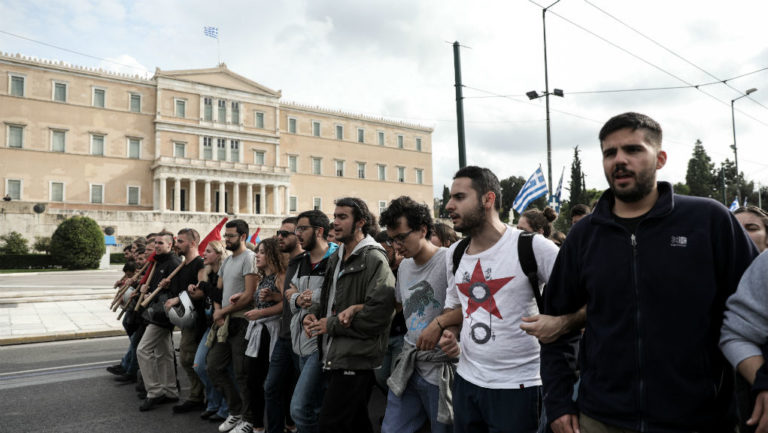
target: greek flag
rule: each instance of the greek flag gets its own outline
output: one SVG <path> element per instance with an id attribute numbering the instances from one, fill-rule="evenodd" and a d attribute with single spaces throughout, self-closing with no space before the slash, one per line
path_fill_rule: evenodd
<path id="1" fill-rule="evenodd" d="M 564 167 L 562 172 L 561 170 L 561 177 L 558 184 L 555 194 L 550 198 L 550 207 L 555 210 L 555 212 L 559 214 L 560 210 L 561 200 L 562 186 L 564 171 Z"/>
<path id="2" fill-rule="evenodd" d="M 732 203 L 729 208 L 730 211 L 733 212 L 738 209 L 739 206 L 738 197 L 735 197 L 733 202 Z"/>
<path id="3" fill-rule="evenodd" d="M 513 209 L 521 214 L 531 202 L 547 193 L 547 186 L 540 166 L 530 177 L 520 190 L 513 203 Z"/>
<path id="4" fill-rule="evenodd" d="M 205 36 L 211 37 L 215 39 L 218 39 L 218 28 L 216 27 L 208 26 L 204 26 L 204 32 Z"/>

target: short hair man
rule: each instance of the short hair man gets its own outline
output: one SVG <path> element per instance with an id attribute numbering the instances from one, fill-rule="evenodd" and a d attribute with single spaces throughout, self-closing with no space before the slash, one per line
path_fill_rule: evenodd
<path id="1" fill-rule="evenodd" d="M 221 305 L 214 303 L 213 321 L 216 327 L 224 326 L 228 316 L 227 340 L 223 342 L 216 341 L 210 349 L 207 359 L 207 371 L 213 385 L 221 390 L 229 406 L 230 414 L 219 427 L 220 432 L 232 431 L 239 433 L 251 433 L 255 416 L 262 416 L 252 412 L 247 376 L 245 354 L 247 343 L 245 339 L 248 322 L 244 315 L 251 305 L 258 281 L 253 262 L 256 255 L 246 247 L 249 228 L 245 221 L 237 219 L 226 222 L 225 228 L 225 246 L 233 254 L 224 260 L 219 271 L 218 287 L 223 290 Z M 230 362 L 234 368 L 234 376 L 237 386 L 230 376 L 229 366 Z M 237 294 L 241 294 L 234 303 L 229 302 L 231 297 Z"/>
<path id="2" fill-rule="evenodd" d="M 588 206 L 583 204 L 575 204 L 570 210 L 571 224 L 575 224 L 582 219 L 591 212 Z"/>
<path id="3" fill-rule="evenodd" d="M 279 334 L 270 358 L 270 363 L 264 385 L 265 399 L 265 405 L 267 416 L 267 432 L 282 432 L 285 426 L 285 420 L 290 411 L 290 398 L 296 383 L 298 373 L 291 346 L 291 334 L 290 323 L 292 315 L 285 293 L 290 287 L 291 276 L 296 272 L 297 258 L 304 252 L 295 233 L 297 222 L 297 217 L 289 217 L 282 220 L 280 228 L 276 234 L 280 251 L 288 256 L 289 261 L 282 289 L 283 295 L 281 322 Z"/>
<path id="4" fill-rule="evenodd" d="M 733 375 L 717 345 L 726 297 L 735 291 L 739 279 L 757 252 L 731 213 L 715 200 L 675 195 L 669 183 L 656 181 L 656 171 L 664 167 L 668 156 L 661 147 L 662 129 L 656 121 L 639 113 L 625 113 L 611 118 L 599 132 L 604 171 L 609 187 L 585 221 L 574 225 L 565 241 L 550 278 L 545 299 L 545 313 L 556 315 L 572 313 L 586 304 L 586 326 L 579 355 L 581 378 L 577 407 L 571 396 L 575 377 L 569 364 L 573 355 L 570 334 L 542 347 L 545 407 L 554 433 L 606 431 L 723 432 L 735 430 L 730 414 Z"/>
<path id="5" fill-rule="evenodd" d="M 381 365 L 391 320 L 394 310 L 394 279 L 382 249 L 368 233 L 375 220 L 362 199 L 348 197 L 337 200 L 333 224 L 339 249 L 330 259 L 327 273 L 322 286 L 320 304 L 313 304 L 303 323 L 306 330 L 310 336 L 322 335 L 319 341 L 323 366 L 328 371 L 328 386 L 324 397 L 320 414 L 320 431 L 324 433 L 355 433 L 372 431 L 367 409 L 367 405 L 374 382 L 373 369 Z M 348 308 L 357 311 L 355 315 L 342 322 L 339 316 L 349 313 Z"/>
<path id="6" fill-rule="evenodd" d="M 316 336 L 308 336 L 303 329 L 302 322 L 313 302 L 319 304 L 321 291 L 329 259 L 337 250 L 338 245 L 328 243 L 327 236 L 330 226 L 330 220 L 321 210 L 309 210 L 299 214 L 295 233 L 304 252 L 295 258 L 295 270 L 290 277 L 289 289 L 285 291 L 286 298 L 285 303 L 289 305 L 292 316 L 290 323 L 290 336 L 293 342 L 293 351 L 299 358 L 299 366 L 300 374 L 291 401 L 291 415 L 300 432 L 317 432 L 319 428 L 319 416 L 325 389 Z"/>
<path id="7" fill-rule="evenodd" d="M 448 282 L 446 263 L 446 248 L 439 248 L 430 241 L 433 223 L 429 207 L 406 196 L 402 196 L 391 201 L 380 217 L 380 223 L 385 226 L 390 245 L 404 257 L 399 266 L 395 289 L 396 302 L 401 303 L 407 327 L 402 351 L 394 362 L 396 366 L 388 381 L 389 387 L 386 410 L 382 425 L 382 433 L 415 433 L 428 419 L 433 433 L 452 431 L 452 418 L 449 410 L 439 418 L 441 389 L 446 390 L 451 388 L 452 358 L 445 354 L 437 343 L 445 330 L 438 317 L 442 314 Z M 448 407 L 449 403 L 443 400 L 443 406 Z"/>

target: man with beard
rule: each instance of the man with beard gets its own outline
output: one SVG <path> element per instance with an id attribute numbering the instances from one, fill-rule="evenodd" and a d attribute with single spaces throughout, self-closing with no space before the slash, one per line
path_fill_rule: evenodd
<path id="1" fill-rule="evenodd" d="M 581 379 L 577 402 L 571 401 L 574 381 L 572 340 L 576 333 L 567 334 L 541 348 L 545 406 L 554 433 L 591 432 L 734 432 L 732 372 L 717 346 L 726 298 L 734 292 L 741 276 L 758 252 L 735 218 L 724 206 L 711 199 L 674 195 L 670 183 L 656 181 L 656 171 L 664 167 L 668 155 L 661 149 L 662 131 L 657 121 L 639 113 L 625 113 L 611 118 L 599 132 L 604 172 L 610 187 L 601 197 L 593 212 L 572 228 L 556 261 L 545 295 L 545 313 L 555 315 L 571 313 L 586 305 L 586 325 L 578 356 Z"/>
<path id="2" fill-rule="evenodd" d="M 250 396 L 248 388 L 245 354 L 247 343 L 245 339 L 248 322 L 244 315 L 251 305 L 258 281 L 254 264 L 255 253 L 246 248 L 246 240 L 248 236 L 248 224 L 240 219 L 226 222 L 224 238 L 227 250 L 232 251 L 232 255 L 225 259 L 219 270 L 218 288 L 223 290 L 221 305 L 214 303 L 213 321 L 215 326 L 224 327 L 228 319 L 227 338 L 222 343 L 216 339 L 207 356 L 207 371 L 213 385 L 222 391 L 229 406 L 230 414 L 218 428 L 220 432 L 233 431 L 239 433 L 248 433 L 252 432 L 253 417 L 263 415 L 252 413 Z M 236 386 L 230 375 L 229 364 L 233 366 Z M 230 297 L 241 292 L 235 303 L 230 303 Z"/>
<path id="3" fill-rule="evenodd" d="M 339 246 L 338 251 L 329 259 L 327 272 L 322 285 L 320 303 L 312 305 L 303 322 L 308 336 L 322 336 L 318 342 L 323 368 L 328 371 L 328 386 L 324 397 L 320 414 L 320 431 L 324 433 L 366 433 L 372 431 L 367 409 L 369 397 L 375 380 L 373 370 L 381 365 L 388 336 L 390 323 L 394 312 L 394 277 L 391 272 L 384 252 L 377 242 L 368 234 L 375 221 L 364 200 L 349 197 L 337 200 L 334 215 L 334 229 Z M 349 313 L 348 308 L 357 311 L 351 319 L 344 321 L 339 317 Z"/>
<path id="4" fill-rule="evenodd" d="M 141 313 L 141 317 L 148 323 L 137 348 L 138 365 L 141 371 L 146 391 L 146 397 L 140 407 L 140 411 L 147 411 L 160 404 L 179 400 L 175 370 L 172 336 L 173 327 L 164 310 L 163 304 L 168 298 L 166 293 L 160 292 L 147 306 Z M 162 230 L 154 239 L 155 249 L 155 269 L 148 283 L 147 297 L 161 285 L 165 287 L 168 283 L 167 278 L 181 262 L 180 258 L 172 253 L 174 242 L 173 233 Z"/>
<path id="5" fill-rule="evenodd" d="M 444 312 L 434 320 L 441 328 L 461 324 L 460 352 L 453 390 L 454 431 L 458 433 L 487 431 L 533 433 L 538 427 L 538 406 L 541 384 L 539 373 L 539 343 L 535 337 L 521 331 L 522 318 L 538 314 L 535 290 L 523 271 L 518 254 L 518 242 L 523 232 L 505 224 L 499 218 L 500 184 L 495 174 L 486 168 L 467 166 L 455 173 L 446 209 L 456 229 L 469 237 L 469 241 L 455 242 L 447 252 L 448 283 Z M 536 261 L 538 282 L 546 283 L 559 249 L 542 235 L 531 238 L 531 248 Z M 443 331 L 439 345 L 445 353 L 455 353 L 456 340 L 452 333 Z"/>
<path id="6" fill-rule="evenodd" d="M 299 433 L 313 433 L 319 431 L 319 414 L 324 393 L 324 383 L 316 338 L 308 335 L 303 331 L 302 321 L 312 303 L 319 303 L 321 290 L 329 259 L 336 251 L 337 245 L 328 243 L 326 239 L 330 226 L 329 219 L 321 210 L 309 210 L 301 213 L 298 217 L 298 224 L 295 229 L 296 235 L 304 251 L 292 261 L 296 269 L 289 283 L 289 289 L 285 291 L 286 298 L 285 303 L 289 305 L 292 315 L 290 323 L 290 333 L 294 353 L 298 355 L 300 375 L 291 402 L 291 416 L 296 422 Z"/>
<path id="7" fill-rule="evenodd" d="M 286 417 L 290 422 L 290 401 L 296 382 L 298 374 L 298 361 L 292 351 L 291 344 L 291 333 L 290 324 L 292 315 L 285 294 L 290 288 L 290 282 L 292 277 L 296 272 L 299 256 L 304 252 L 295 233 L 297 217 L 290 217 L 283 220 L 280 228 L 277 232 L 278 245 L 281 252 L 288 255 L 289 260 L 283 290 L 283 310 L 281 318 L 280 331 L 271 356 L 269 368 L 264 386 L 265 398 L 265 407 L 267 415 L 267 433 L 283 433 Z"/>

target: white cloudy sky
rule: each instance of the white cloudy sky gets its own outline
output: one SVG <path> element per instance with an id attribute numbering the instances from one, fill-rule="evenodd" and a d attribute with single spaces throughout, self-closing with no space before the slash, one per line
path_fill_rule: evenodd
<path id="1" fill-rule="evenodd" d="M 523 93 L 544 88 L 541 8 L 530 1 L 387 0 L 319 0 L 255 1 L 144 0 L 117 2 L 78 0 L 3 0 L 0 4 L 0 50 L 129 72 L 209 67 L 217 64 L 217 42 L 203 35 L 204 24 L 219 27 L 221 57 L 231 69 L 269 87 L 282 90 L 284 100 L 415 122 L 433 127 L 434 188 L 438 195 L 458 167 L 452 40 L 470 48 L 462 49 L 468 163 L 491 167 L 501 178 L 513 175 L 528 177 L 540 163 L 546 171 L 545 109 L 543 99 L 529 102 Z M 576 92 L 700 85 L 768 68 L 768 48 L 765 21 L 768 4 L 759 0 L 706 1 L 632 0 L 561 0 L 547 15 L 550 88 L 563 88 L 566 98 L 551 98 L 554 183 L 563 167 L 570 167 L 574 145 L 582 148 L 588 188 L 605 188 L 597 139 L 598 128 L 611 116 L 629 110 L 643 112 L 657 119 L 666 131 L 664 145 L 670 157 L 659 178 L 682 182 L 694 142 L 699 138 L 716 163 L 733 156 L 730 101 L 752 86 L 760 90 L 735 104 L 740 167 L 747 177 L 768 186 L 768 69 L 723 84 L 672 90 L 580 94 Z M 116 64 L 24 40 L 11 33 L 121 64 Z M 615 17 L 663 46 L 657 45 L 607 15 Z M 488 98 L 486 93 L 516 96 Z"/>

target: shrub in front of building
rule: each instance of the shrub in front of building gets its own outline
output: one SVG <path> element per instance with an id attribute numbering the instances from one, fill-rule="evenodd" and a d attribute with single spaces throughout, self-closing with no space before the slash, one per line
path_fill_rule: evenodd
<path id="1" fill-rule="evenodd" d="M 51 239 L 51 254 L 55 262 L 69 269 L 93 269 L 99 266 L 100 259 L 106 251 L 104 237 L 98 224 L 91 218 L 80 216 L 75 216 L 64 221 L 58 226 Z"/>
<path id="2" fill-rule="evenodd" d="M 29 253 L 28 240 L 23 237 L 23 235 L 15 231 L 10 232 L 10 233 L 0 236 L 0 253 L 4 255 L 23 255 Z"/>

